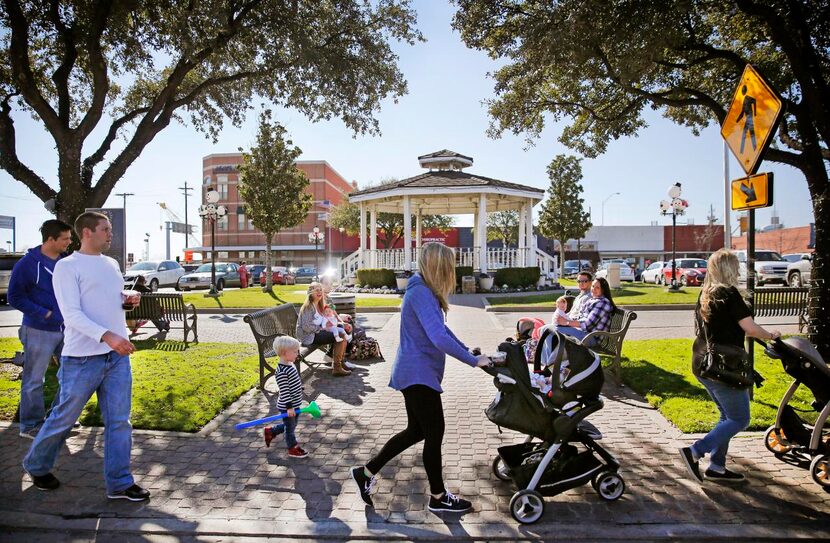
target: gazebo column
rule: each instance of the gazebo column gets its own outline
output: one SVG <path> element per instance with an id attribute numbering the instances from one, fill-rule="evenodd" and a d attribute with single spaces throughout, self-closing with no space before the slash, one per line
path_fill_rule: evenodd
<path id="1" fill-rule="evenodd" d="M 371 264 L 370 268 L 378 268 L 377 237 L 377 207 L 373 205 L 371 208 L 370 221 L 370 242 L 371 256 L 370 260 Z"/>
<path id="2" fill-rule="evenodd" d="M 359 247 L 359 257 L 360 267 L 367 268 L 367 263 L 365 259 L 366 253 L 366 207 L 364 202 L 359 203 L 360 224 Z"/>
<path id="3" fill-rule="evenodd" d="M 480 248 L 479 259 L 479 270 L 482 274 L 487 272 L 487 234 L 486 230 L 487 212 L 486 194 L 482 192 L 479 196 L 479 201 L 477 221 L 477 230 L 478 244 Z"/>
<path id="4" fill-rule="evenodd" d="M 522 262 L 526 264 L 527 258 L 525 249 L 527 248 L 526 227 L 526 205 L 523 204 L 520 208 L 518 213 L 519 217 L 518 240 L 517 239 L 519 253 L 522 257 Z"/>
<path id="5" fill-rule="evenodd" d="M 527 263 L 528 268 L 537 264 L 537 260 L 535 250 L 536 245 L 533 235 L 533 227 L 532 214 L 533 200 L 529 198 L 527 204 L 525 205 L 526 211 L 526 232 L 528 252 Z"/>
<path id="6" fill-rule="evenodd" d="M 416 250 L 419 251 L 422 246 L 422 216 L 420 206 L 416 212 Z"/>
<path id="7" fill-rule="evenodd" d="M 403 198 L 403 217 L 404 239 L 404 270 L 411 270 L 412 266 L 412 229 L 411 204 L 409 195 L 405 195 Z"/>

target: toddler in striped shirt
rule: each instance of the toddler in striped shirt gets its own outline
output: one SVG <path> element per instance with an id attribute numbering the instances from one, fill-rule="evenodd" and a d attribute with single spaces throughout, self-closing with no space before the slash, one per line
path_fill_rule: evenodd
<path id="1" fill-rule="evenodd" d="M 292 458 L 304 458 L 309 454 L 298 444 L 295 433 L 296 425 L 303 394 L 303 385 L 298 371 L 295 362 L 298 357 L 301 344 L 298 340 L 290 336 L 279 336 L 274 340 L 273 347 L 279 358 L 279 362 L 276 369 L 275 378 L 280 391 L 277 406 L 281 413 L 287 414 L 280 424 L 264 428 L 264 439 L 266 447 L 270 447 L 271 442 L 278 434 L 284 434 L 288 451 L 287 455 Z"/>

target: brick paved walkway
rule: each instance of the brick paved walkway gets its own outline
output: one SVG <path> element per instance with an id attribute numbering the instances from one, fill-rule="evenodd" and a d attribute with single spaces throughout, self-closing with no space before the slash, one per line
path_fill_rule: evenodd
<path id="1" fill-rule="evenodd" d="M 742 486 L 699 485 L 689 480 L 680 463 L 676 448 L 690 441 L 628 389 L 606 388 L 606 407 L 590 419 L 605 433 L 604 445 L 620 459 L 628 491 L 619 502 L 604 503 L 588 485 L 547 500 L 544 518 L 534 526 L 519 526 L 509 514 L 508 503 L 515 489 L 492 476 L 490 465 L 497 447 L 523 439 L 512 431 L 501 434 L 482 414 L 495 393 L 489 376 L 452 360 L 448 361 L 443 400 L 447 418 L 444 463 L 447 487 L 474 501 L 475 510 L 458 518 L 427 512 L 427 484 L 417 446 L 383 469 L 373 511 L 363 506 L 348 475 L 348 467 L 367 461 L 383 442 L 406 423 L 401 395 L 386 387 L 397 345 L 399 314 L 373 315 L 371 321 L 388 361 L 362 365 L 351 377 L 335 379 L 324 373 L 305 373 L 306 391 L 323 407 L 323 419 L 302 421 L 297 436 L 312 455 L 303 460 L 287 459 L 281 447 L 264 448 L 258 430 L 233 431 L 233 423 L 272 414 L 273 393 L 250 392 L 222 415 L 228 417 L 205 436 L 143 431 L 134 433 L 133 462 L 137 481 L 151 489 L 154 497 L 145 504 L 111 503 L 103 496 L 101 429 L 80 429 L 68 440 L 54 472 L 64 484 L 57 492 L 38 492 L 19 466 L 29 442 L 18 437 L 16 425 L 0 424 L 0 540 L 31 541 L 38 534 L 49 541 L 67 541 L 95 535 L 96 540 L 124 540 L 131 534 L 143 541 L 168 541 L 166 534 L 188 540 L 188 534 L 200 534 L 200 541 L 228 541 L 228 536 L 275 537 L 462 540 L 476 539 L 615 540 L 719 539 L 780 540 L 785 536 L 830 537 L 830 495 L 813 483 L 806 470 L 780 462 L 764 449 L 760 434 L 745 434 L 734 440 L 729 455 L 750 480 Z M 511 330 L 500 318 L 475 308 L 457 306 L 449 314 L 450 327 L 466 342 L 491 351 Z"/>

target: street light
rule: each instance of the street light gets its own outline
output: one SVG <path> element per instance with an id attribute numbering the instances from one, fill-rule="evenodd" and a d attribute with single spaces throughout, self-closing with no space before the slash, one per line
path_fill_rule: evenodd
<path id="1" fill-rule="evenodd" d="M 206 192 L 205 199 L 207 204 L 200 206 L 199 210 L 199 214 L 202 218 L 210 221 L 211 227 L 211 286 L 209 292 L 205 295 L 215 297 L 221 295 L 216 291 L 215 266 L 215 259 L 216 255 L 215 248 L 215 224 L 217 220 L 227 214 L 227 209 L 221 205 L 216 205 L 220 198 L 220 193 L 211 188 Z"/>
<path id="2" fill-rule="evenodd" d="M 340 237 L 340 247 L 339 256 L 338 260 L 342 260 L 343 256 L 343 249 L 344 243 L 343 236 L 344 238 L 345 227 L 339 227 Z M 343 274 L 342 278 L 345 274 Z M 340 271 L 339 269 L 338 272 Z"/>
<path id="3" fill-rule="evenodd" d="M 145 233 L 145 237 L 144 242 L 145 243 L 144 260 L 149 260 L 149 241 L 150 235 L 149 233 Z"/>
<path id="4" fill-rule="evenodd" d="M 682 193 L 681 184 L 678 182 L 669 188 L 668 195 L 671 199 L 671 201 L 662 200 L 660 204 L 661 215 L 672 215 L 672 270 L 671 285 L 668 291 L 675 291 L 679 290 L 676 278 L 676 255 L 675 251 L 676 241 L 676 216 L 684 214 L 689 205 L 687 201 L 680 198 Z"/>
<path id="5" fill-rule="evenodd" d="M 319 263 L 318 246 L 320 242 L 324 241 L 325 237 L 316 224 L 309 235 L 309 241 L 314 242 L 315 246 L 315 281 L 319 281 Z"/>
<path id="6" fill-rule="evenodd" d="M 620 195 L 622 193 L 618 192 L 616 192 L 611 194 L 604 200 L 603 200 L 601 208 L 602 213 L 601 214 L 601 225 L 604 226 L 604 207 L 606 202 L 616 195 Z"/>

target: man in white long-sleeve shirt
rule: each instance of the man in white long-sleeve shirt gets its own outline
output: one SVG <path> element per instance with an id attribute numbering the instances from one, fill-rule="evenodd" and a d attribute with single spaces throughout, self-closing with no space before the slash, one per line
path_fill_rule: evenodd
<path id="1" fill-rule="evenodd" d="M 122 305 L 123 279 L 117 261 L 102 254 L 112 242 L 112 227 L 107 217 L 101 213 L 85 212 L 76 219 L 74 228 L 81 241 L 80 250 L 59 261 L 54 267 L 53 284 L 56 298 L 65 323 L 64 342 L 59 373 L 60 391 L 58 402 L 45 421 L 23 462 L 23 467 L 32 478 L 35 487 L 41 490 L 52 490 L 59 487 L 59 481 L 51 472 L 60 449 L 75 422 L 93 393 L 97 393 L 98 401 L 104 420 L 104 471 L 107 495 L 110 499 L 147 500 L 151 494 L 136 484 L 130 471 L 131 439 L 132 428 L 130 422 L 132 380 L 129 356 L 135 349 L 128 337 Z"/>

